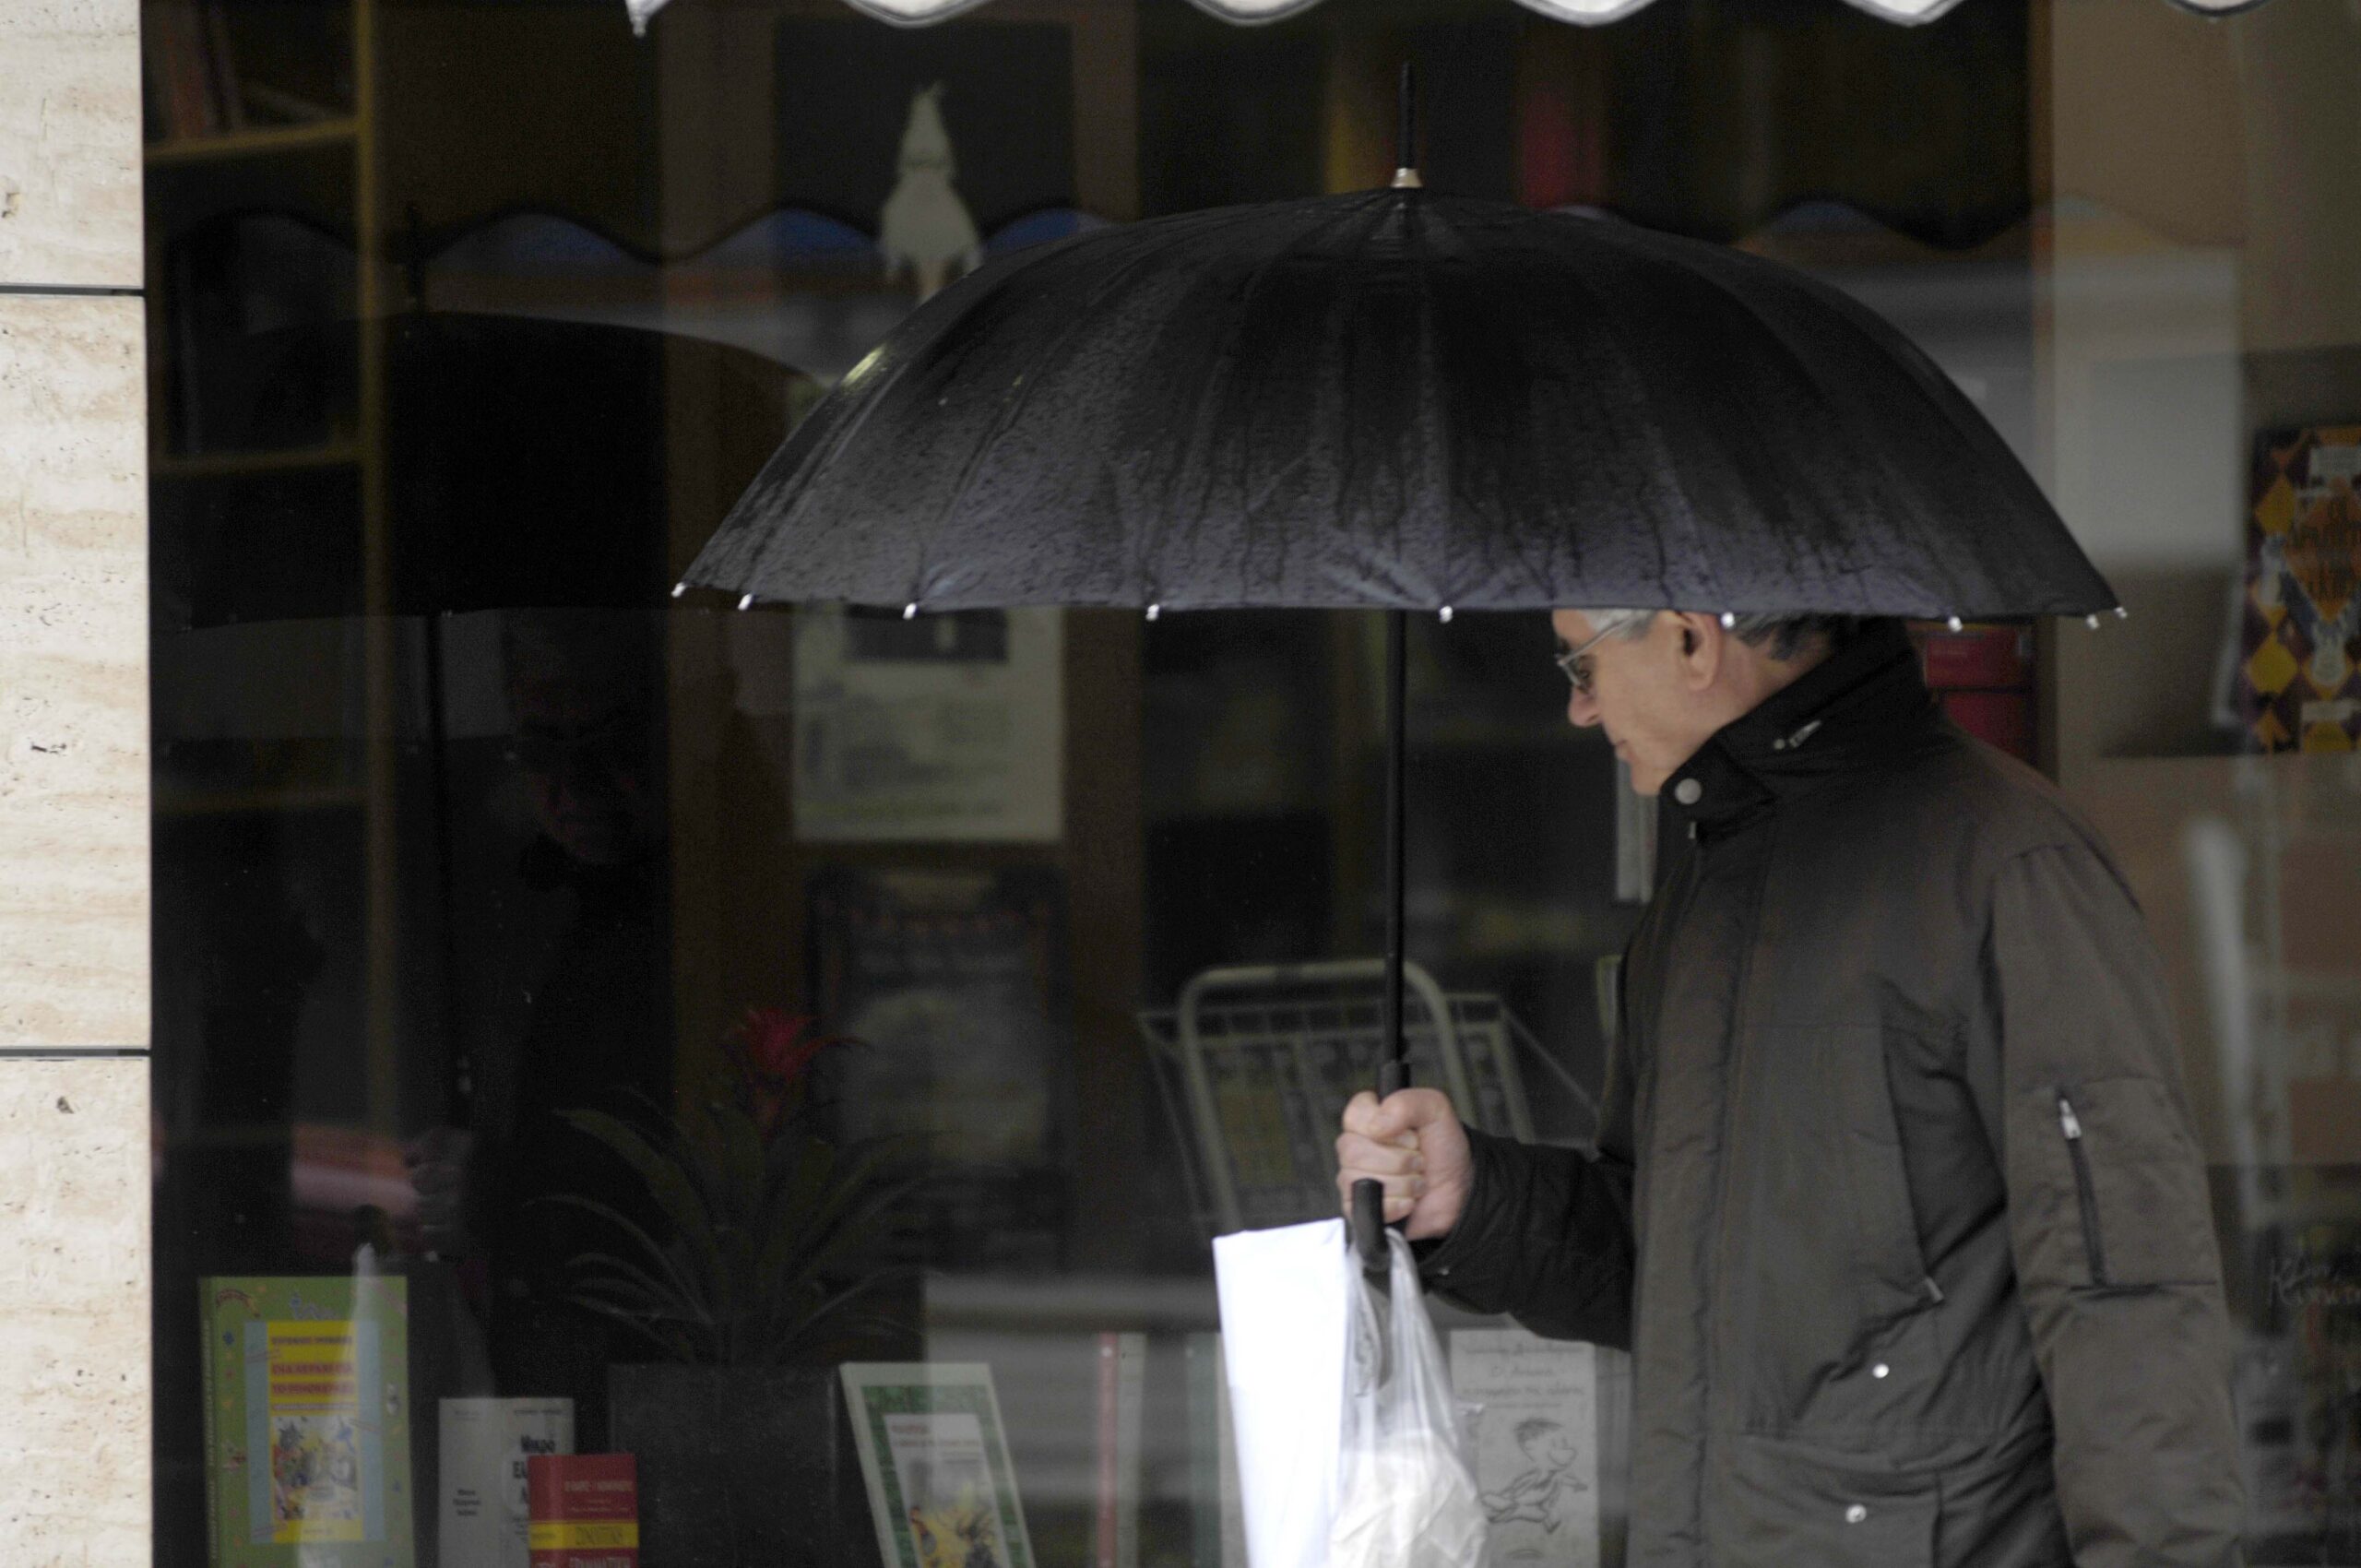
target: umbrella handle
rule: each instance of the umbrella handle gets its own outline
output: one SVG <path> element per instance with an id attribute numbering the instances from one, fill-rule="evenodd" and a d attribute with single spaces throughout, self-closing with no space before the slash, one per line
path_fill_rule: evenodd
<path id="1" fill-rule="evenodd" d="M 1385 1275 L 1390 1265 L 1382 1212 L 1382 1186 L 1378 1181 L 1363 1178 L 1353 1183 L 1351 1222 L 1355 1246 L 1365 1272 L 1374 1277 Z"/>
<path id="2" fill-rule="evenodd" d="M 1384 1277 L 1390 1270 L 1390 1254 L 1383 1215 L 1383 1192 L 1382 1184 L 1373 1179 L 1357 1180 L 1352 1188 L 1351 1230 L 1355 1247 L 1365 1272 L 1373 1277 Z M 1381 1100 L 1406 1086 L 1408 1075 L 1406 1063 L 1390 1060 L 1380 1063 L 1377 1088 Z"/>

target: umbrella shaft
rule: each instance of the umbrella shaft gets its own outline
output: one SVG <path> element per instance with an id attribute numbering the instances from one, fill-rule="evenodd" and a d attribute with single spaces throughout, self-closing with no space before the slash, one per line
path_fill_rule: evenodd
<path id="1" fill-rule="evenodd" d="M 1404 1015 L 1405 990 L 1406 731 L 1406 612 L 1396 609 L 1386 612 L 1387 719 L 1384 844 L 1386 944 L 1383 1024 L 1384 1054 L 1381 1061 L 1378 1088 L 1381 1097 L 1406 1086 L 1408 1078 Z"/>

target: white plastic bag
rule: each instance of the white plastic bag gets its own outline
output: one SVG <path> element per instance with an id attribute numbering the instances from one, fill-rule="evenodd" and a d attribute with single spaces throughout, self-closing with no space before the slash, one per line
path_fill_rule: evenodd
<path id="1" fill-rule="evenodd" d="M 1427 1313 L 1409 1244 L 1391 1230 L 1390 1301 L 1370 1287 L 1348 1248 L 1347 1254 L 1350 1312 L 1335 1509 L 1331 1524 L 1327 1568 L 1477 1568 L 1484 1553 L 1488 1519 L 1463 1450 L 1459 1417 L 1441 1345 Z"/>
<path id="2" fill-rule="evenodd" d="M 1326 1568 L 1338 1461 L 1338 1399 L 1345 1384 L 1348 1274 L 1358 1274 L 1341 1219 L 1223 1235 L 1214 1242 L 1225 1361 L 1238 1457 L 1248 1562 L 1254 1568 Z"/>

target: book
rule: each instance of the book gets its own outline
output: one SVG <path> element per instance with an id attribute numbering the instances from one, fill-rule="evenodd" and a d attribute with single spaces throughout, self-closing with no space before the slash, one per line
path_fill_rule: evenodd
<path id="1" fill-rule="evenodd" d="M 203 1277 L 199 1314 L 204 1338 L 206 1478 L 210 1562 L 222 1568 L 411 1568 L 414 1542 L 410 1467 L 406 1282 L 398 1277 Z"/>
<path id="2" fill-rule="evenodd" d="M 444 1398 L 439 1405 L 439 1491 L 438 1561 L 449 1568 L 528 1568 L 530 1515 L 527 1462 L 536 1455 L 567 1455 L 574 1451 L 574 1403 L 570 1398 Z"/>
<path id="3" fill-rule="evenodd" d="M 2246 528 L 2245 579 L 2235 694 L 2247 744 L 2255 751 L 2351 751 L 2361 744 L 2361 425 L 2305 427 L 2267 434 L 2259 439 Z"/>
<path id="4" fill-rule="evenodd" d="M 1603 1427 L 1599 1350 L 1590 1344 L 1544 1339 L 1520 1329 L 1453 1331 L 1450 1336 L 1453 1385 L 1468 1420 L 1468 1451 L 1488 1518 L 1487 1562 L 1598 1568 L 1604 1550 L 1601 1450 Z"/>
<path id="5" fill-rule="evenodd" d="M 1097 1338 L 1096 1503 L 1094 1562 L 1097 1568 L 1138 1568 L 1146 1336 L 1139 1333 L 1101 1333 Z"/>
<path id="6" fill-rule="evenodd" d="M 528 1515 L 529 1568 L 637 1568 L 639 1541 L 636 1461 L 631 1454 L 535 1455 L 526 1460 Z"/>
<path id="7" fill-rule="evenodd" d="M 2031 626 L 2013 623 L 1966 623 L 1955 631 L 1939 622 L 1913 622 L 1909 632 L 1920 656 L 1925 681 L 1945 716 L 1964 731 L 2030 765 L 2036 760 L 2037 735 L 2035 645 Z"/>
<path id="8" fill-rule="evenodd" d="M 959 1363 L 846 1363 L 841 1372 L 884 1568 L 1035 1568 L 1031 1547 L 989 1366 Z"/>

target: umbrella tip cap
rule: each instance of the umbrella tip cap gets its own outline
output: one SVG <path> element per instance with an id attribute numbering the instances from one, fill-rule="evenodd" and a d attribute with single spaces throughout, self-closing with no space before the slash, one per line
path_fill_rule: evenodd
<path id="1" fill-rule="evenodd" d="M 1737 616 L 1735 612 L 1726 612 L 1719 616 L 1720 624 L 1726 629 L 1734 629 L 1737 624 Z"/>
<path id="2" fill-rule="evenodd" d="M 2118 619 L 2128 619 L 2130 612 L 2127 607 L 2119 604 L 2114 608 L 2113 614 Z"/>
<path id="3" fill-rule="evenodd" d="M 1446 604 L 1441 607 L 1438 612 L 1440 622 L 1446 624 L 1450 624 L 1453 617 L 1453 607 Z"/>
<path id="4" fill-rule="evenodd" d="M 1161 605 L 1157 602 L 1152 602 L 1145 607 L 1145 616 L 1147 621 L 1154 622 L 1160 618 Z"/>
<path id="5" fill-rule="evenodd" d="M 1961 616 L 1954 614 L 1947 617 L 1946 624 L 1948 629 L 1954 633 L 1964 631 L 1964 621 Z"/>
<path id="6" fill-rule="evenodd" d="M 906 620 L 914 620 L 919 611 L 918 601 L 913 600 L 905 605 L 901 617 Z"/>
<path id="7" fill-rule="evenodd" d="M 689 585 L 685 582 L 675 583 L 670 591 L 670 598 L 677 600 L 682 598 L 688 590 Z"/>

